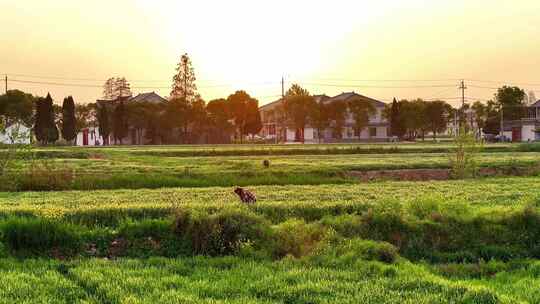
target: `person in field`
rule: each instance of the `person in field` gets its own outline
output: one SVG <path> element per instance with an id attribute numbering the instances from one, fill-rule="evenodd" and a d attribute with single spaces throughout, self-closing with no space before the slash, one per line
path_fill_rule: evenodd
<path id="1" fill-rule="evenodd" d="M 248 190 L 244 189 L 240 187 L 236 187 L 234 191 L 238 196 L 243 203 L 248 204 L 252 204 L 256 202 L 256 198 L 254 194 Z"/>

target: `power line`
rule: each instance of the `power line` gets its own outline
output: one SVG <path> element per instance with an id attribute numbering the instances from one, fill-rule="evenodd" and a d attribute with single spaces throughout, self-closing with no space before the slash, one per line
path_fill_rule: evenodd
<path id="1" fill-rule="evenodd" d="M 386 89 L 413 88 L 447 88 L 454 87 L 454 85 L 427 85 L 405 86 L 381 86 L 369 85 L 347 84 L 341 84 L 319 83 L 314 83 L 304 82 L 299 84 L 302 84 L 300 85 L 315 86 L 333 87 L 346 88 L 375 88 Z"/>
<path id="2" fill-rule="evenodd" d="M 104 85 L 90 84 L 64 83 L 65 82 L 54 82 L 36 81 L 17 79 L 10 79 L 10 81 L 20 83 L 32 84 L 49 85 L 57 86 L 76 87 L 102 88 Z M 170 86 L 131 86 L 132 89 L 170 89 Z M 226 87 L 233 86 L 230 84 L 218 84 L 214 85 L 210 85 L 199 86 L 197 87 L 203 88 L 207 88 Z M 274 85 L 278 83 L 260 83 L 256 84 L 254 83 L 252 84 L 245 84 L 251 86 L 259 86 Z"/>
<path id="3" fill-rule="evenodd" d="M 533 86 L 540 86 L 540 83 L 523 83 L 519 81 L 501 81 L 489 80 L 471 79 L 464 79 L 466 80 L 475 82 L 492 83 L 496 83 L 506 85 L 514 85 Z"/>
<path id="4" fill-rule="evenodd" d="M 329 78 L 314 78 L 312 79 L 306 79 L 309 80 L 334 81 L 340 81 L 361 82 L 436 82 L 457 81 L 461 79 L 407 79 L 359 79 Z"/>

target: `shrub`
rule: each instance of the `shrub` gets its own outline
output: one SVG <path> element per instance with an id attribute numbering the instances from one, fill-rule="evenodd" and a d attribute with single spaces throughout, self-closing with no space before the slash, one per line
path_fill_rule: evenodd
<path id="1" fill-rule="evenodd" d="M 130 219 L 125 221 L 121 223 L 118 231 L 119 235 L 128 239 L 144 238 L 151 237 L 158 239 L 167 238 L 171 233 L 171 223 L 169 220 L 153 219 L 146 219 L 139 221 L 134 221 Z"/>
<path id="2" fill-rule="evenodd" d="M 473 289 L 467 291 L 464 295 L 462 299 L 461 303 L 466 304 L 495 304 L 500 303 L 499 297 L 493 292 L 485 288 L 479 288 Z"/>
<path id="3" fill-rule="evenodd" d="M 2 240 L 8 247 L 11 251 L 26 254 L 43 254 L 44 251 L 49 251 L 52 249 L 62 249 L 69 253 L 76 252 L 81 246 L 81 240 L 80 233 L 75 226 L 68 224 L 41 218 L 10 218 L 0 223 L 0 229 Z"/>
<path id="4" fill-rule="evenodd" d="M 270 239 L 270 223 L 263 218 L 243 208 L 229 208 L 210 214 L 204 211 L 178 210 L 176 216 L 174 226 L 174 230 L 177 235 L 188 239 L 191 243 L 193 252 L 196 254 L 215 256 L 235 254 L 242 246 L 242 244 L 248 242 L 253 243 L 255 248 L 261 248 L 267 244 Z"/>
<path id="5" fill-rule="evenodd" d="M 449 156 L 451 171 L 453 177 L 458 179 L 474 177 L 477 175 L 478 166 L 476 160 L 478 154 L 482 148 L 482 144 L 475 137 L 472 133 L 461 127 L 459 134 L 454 139 L 455 148 L 451 152 Z"/>
<path id="6" fill-rule="evenodd" d="M 43 160 L 41 161 L 33 161 L 26 172 L 20 174 L 17 184 L 20 191 L 42 191 L 65 190 L 70 189 L 74 180 L 74 174 L 72 169 L 66 168 L 58 168 L 48 161 Z"/>
<path id="7" fill-rule="evenodd" d="M 0 258 L 4 258 L 8 256 L 8 254 L 7 250 L 5 246 L 1 241 L 0 243 Z M 0 238 L 1 239 L 2 239 L 1 235 Z"/>
<path id="8" fill-rule="evenodd" d="M 275 241 L 274 256 L 279 257 L 292 256 L 298 258 L 309 254 L 316 250 L 321 241 L 327 237 L 329 232 L 323 225 L 316 223 L 308 224 L 302 220 L 290 219 L 283 223 L 282 223 L 275 227 Z"/>
<path id="9" fill-rule="evenodd" d="M 398 257 L 398 253 L 397 248 L 390 244 L 385 242 L 377 242 L 369 240 L 364 240 L 357 238 L 352 239 L 346 239 L 339 242 L 339 243 L 329 247 L 323 251 L 323 255 L 331 259 L 340 261 L 340 263 L 346 262 L 347 265 L 358 260 L 377 261 L 385 263 L 394 263 Z"/>

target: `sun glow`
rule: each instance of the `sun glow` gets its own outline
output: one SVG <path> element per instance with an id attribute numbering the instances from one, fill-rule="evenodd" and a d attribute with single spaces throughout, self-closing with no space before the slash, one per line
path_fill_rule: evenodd
<path id="1" fill-rule="evenodd" d="M 461 78 L 535 80 L 540 67 L 535 54 L 540 53 L 540 45 L 537 41 L 540 31 L 536 25 L 540 15 L 540 1 L 522 0 L 519 5 L 481 0 L 429 1 L 425 0 L 333 1 L 251 1 L 233 0 L 229 1 L 121 0 L 115 1 L 99 0 L 82 3 L 68 0 L 30 1 L 5 0 L 0 3 L 0 11 L 5 12 L 0 20 L 0 37 L 5 40 L 0 48 L 0 58 L 10 58 L 3 62 L 1 73 L 64 76 L 70 78 L 104 79 L 111 76 L 125 76 L 143 91 L 154 90 L 165 96 L 169 93 L 170 82 L 180 55 L 187 52 L 193 61 L 201 94 L 206 99 L 224 97 L 238 89 L 244 89 L 265 103 L 273 100 L 281 93 L 280 78 L 285 75 L 286 83 L 299 82 L 313 93 L 333 94 L 353 89 L 382 100 L 389 100 L 395 96 L 405 98 L 429 97 L 441 90 L 434 89 L 394 89 L 369 87 L 375 83 L 359 83 L 354 87 L 336 87 L 315 85 L 325 79 L 448 79 Z M 49 91 L 58 99 L 70 94 L 83 103 L 99 98 L 101 88 L 17 84 L 18 88 L 43 96 Z M 472 96 L 488 99 L 494 92 L 471 89 L 467 92 Z M 448 93 L 449 98 L 456 94 L 457 89 Z M 135 80 L 158 80 L 149 83 Z"/>

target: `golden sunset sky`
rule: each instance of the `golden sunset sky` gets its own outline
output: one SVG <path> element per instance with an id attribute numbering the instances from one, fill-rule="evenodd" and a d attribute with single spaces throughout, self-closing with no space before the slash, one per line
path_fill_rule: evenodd
<path id="1" fill-rule="evenodd" d="M 261 104 L 275 100 L 281 92 L 280 80 L 283 74 L 288 85 L 294 81 L 308 88 L 311 93 L 332 95 L 346 91 L 353 91 L 385 101 L 397 98 L 445 99 L 455 105 L 459 102 L 458 80 L 464 78 L 469 88 L 466 92 L 469 101 L 491 98 L 495 88 L 505 83 L 518 84 L 527 91 L 537 91 L 536 96 L 540 97 L 540 0 L 463 0 L 293 1 L 245 1 L 101 0 L 85 1 L 63 0 L 0 0 L 0 75 L 9 74 L 8 86 L 40 95 L 50 92 L 57 103 L 70 94 L 80 103 L 92 102 L 101 96 L 101 85 L 107 77 L 124 76 L 131 82 L 134 92 L 156 91 L 163 96 L 168 96 L 175 66 L 181 54 L 186 52 L 191 56 L 198 79 L 199 91 L 205 100 L 226 96 L 239 89 L 243 89 L 260 100 Z"/>

